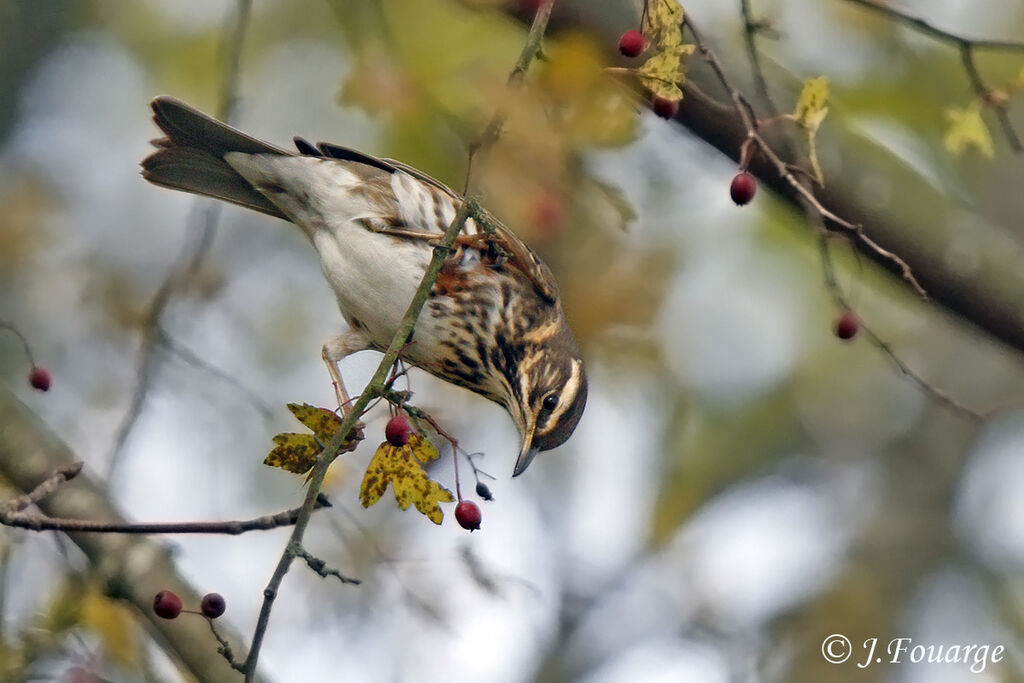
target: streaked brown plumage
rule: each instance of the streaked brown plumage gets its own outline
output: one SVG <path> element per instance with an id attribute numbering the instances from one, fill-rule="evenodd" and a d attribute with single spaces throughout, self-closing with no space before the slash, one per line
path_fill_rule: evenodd
<path id="1" fill-rule="evenodd" d="M 157 185 L 217 198 L 295 223 L 306 233 L 318 251 L 325 276 L 332 287 L 350 330 L 324 344 L 323 357 L 345 400 L 337 361 L 364 348 L 381 350 L 389 344 L 431 258 L 433 240 L 451 223 L 462 197 L 431 177 L 398 162 L 374 157 L 326 143 L 315 146 L 296 137 L 297 153 L 257 140 L 168 96 L 153 100 L 154 119 L 168 137 L 153 142 L 158 149 L 142 162 L 144 178 Z M 466 222 L 455 252 L 447 259 L 416 325 L 413 341 L 402 353 L 403 359 L 455 385 L 462 386 L 504 406 L 520 430 L 522 443 L 514 474 L 522 474 L 537 452 L 557 447 L 571 436 L 584 410 L 588 385 L 579 351 L 560 304 L 558 290 L 550 271 L 524 243 L 500 224 L 494 234 L 485 233 L 472 218 Z"/>

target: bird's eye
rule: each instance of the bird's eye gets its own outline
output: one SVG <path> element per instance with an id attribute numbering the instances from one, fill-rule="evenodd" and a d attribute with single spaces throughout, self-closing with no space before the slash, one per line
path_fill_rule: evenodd
<path id="1" fill-rule="evenodd" d="M 559 398 L 557 394 L 553 393 L 547 395 L 543 400 L 543 408 L 548 411 L 552 411 L 558 404 Z"/>

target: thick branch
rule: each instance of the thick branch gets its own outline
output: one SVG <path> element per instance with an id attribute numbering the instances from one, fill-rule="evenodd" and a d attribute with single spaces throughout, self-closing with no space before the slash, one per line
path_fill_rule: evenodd
<path id="1" fill-rule="evenodd" d="M 971 227 L 971 246 L 977 256 L 977 267 L 969 271 L 956 269 L 948 257 L 959 231 L 950 200 L 905 166 L 850 132 L 831 128 L 836 164 L 825 171 L 830 183 L 815 194 L 825 209 L 862 228 L 863 232 L 884 249 L 900 255 L 932 300 L 1009 346 L 1024 353 L 1024 269 L 1007 267 L 1005 230 L 982 223 Z M 676 120 L 727 157 L 738 161 L 742 144 L 749 138 L 740 114 L 704 94 L 722 91 L 710 73 L 693 68 L 684 88 L 686 94 Z M 608 20 L 604 13 L 594 11 L 588 0 L 566 1 L 553 18 L 553 29 L 584 28 L 597 34 L 615 60 L 614 47 L 622 25 Z M 748 170 L 803 216 L 802 194 L 777 173 L 774 165 L 756 154 Z M 877 197 L 862 193 L 860 180 L 868 172 L 888 184 L 900 188 L 906 199 L 880 206 Z M 888 270 L 900 270 L 861 243 L 857 247 Z M 985 47 L 999 43 L 982 42 Z"/>
<path id="2" fill-rule="evenodd" d="M 237 674 L 220 655 L 202 620 L 162 620 L 152 612 L 152 597 L 163 588 L 174 591 L 188 604 L 198 605 L 202 595 L 178 575 L 166 547 L 142 537 L 107 534 L 70 533 L 69 537 L 83 552 L 110 595 L 134 605 L 154 636 L 165 643 L 167 651 L 174 654 L 196 680 L 214 682 L 236 682 Z M 68 447 L 4 385 L 0 386 L 0 476 L 20 490 L 31 491 L 51 476 L 56 469 L 74 465 L 75 461 Z M 44 513 L 53 517 L 83 520 L 98 519 L 124 521 L 101 485 L 83 474 L 72 483 L 60 486 L 36 503 Z M 238 635 L 232 633 L 225 636 L 235 649 L 240 648 Z"/>

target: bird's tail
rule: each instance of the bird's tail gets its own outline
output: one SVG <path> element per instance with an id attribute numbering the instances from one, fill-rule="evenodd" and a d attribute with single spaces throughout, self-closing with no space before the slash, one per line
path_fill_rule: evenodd
<path id="1" fill-rule="evenodd" d="M 222 157 L 229 152 L 239 152 L 251 154 L 292 155 L 293 153 L 253 138 L 171 97 L 161 96 L 151 101 L 155 122 L 168 136 L 152 142 L 158 149 L 142 161 L 142 175 L 147 181 L 160 186 L 228 201 L 276 217 L 285 218 L 284 214 L 231 167 Z"/>

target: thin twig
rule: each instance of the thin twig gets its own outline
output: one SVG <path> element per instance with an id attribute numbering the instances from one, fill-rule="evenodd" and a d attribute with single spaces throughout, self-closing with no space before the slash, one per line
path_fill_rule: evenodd
<path id="1" fill-rule="evenodd" d="M 990 100 L 992 90 L 982 78 L 974 59 L 974 50 L 1024 51 L 1024 41 L 979 39 L 969 38 L 940 28 L 920 17 L 874 0 L 845 0 L 845 1 L 871 10 L 941 41 L 956 45 L 960 52 L 964 69 L 973 89 L 982 102 L 990 105 L 998 120 L 1011 149 L 1018 154 L 1024 151 L 1024 147 L 1012 124 L 1005 104 L 992 104 Z"/>
<path id="2" fill-rule="evenodd" d="M 233 651 L 229 642 L 220 635 L 215 626 L 213 619 L 207 618 L 208 623 L 212 634 L 218 642 L 218 653 L 221 654 L 232 668 L 244 674 L 245 670 L 244 663 L 235 659 Z"/>
<path id="3" fill-rule="evenodd" d="M 357 585 L 361 584 L 362 580 L 349 577 L 344 575 L 339 571 L 335 569 L 327 567 L 325 562 L 321 559 L 313 555 L 303 548 L 301 548 L 297 551 L 296 556 L 304 560 L 309 568 L 323 578 L 330 576 L 336 577 L 343 583 Z"/>
<path id="4" fill-rule="evenodd" d="M 231 374 L 207 361 L 187 347 L 169 336 L 161 327 L 159 331 L 161 344 L 165 350 L 175 355 L 183 362 L 220 380 L 234 389 L 246 399 L 254 409 L 258 411 L 266 421 L 274 420 L 275 415 L 273 409 L 262 399 L 258 393 L 247 387 Z"/>
<path id="5" fill-rule="evenodd" d="M 893 349 L 889 343 L 884 340 L 866 323 L 861 315 L 857 314 L 859 329 L 896 367 L 899 371 L 907 377 L 934 401 L 956 413 L 976 421 L 984 420 L 986 415 L 969 407 L 958 401 L 946 392 L 936 387 L 909 366 Z M 839 284 L 835 272 L 835 268 L 828 242 L 828 233 L 822 227 L 819 231 L 819 250 L 825 284 L 840 309 L 854 311 Z"/>
<path id="6" fill-rule="evenodd" d="M 373 376 L 344 418 L 337 432 L 321 452 L 309 476 L 307 494 L 287 545 L 264 592 L 264 598 L 246 662 L 246 683 L 254 682 L 257 663 L 276 596 L 293 560 L 303 551 L 302 542 L 309 520 L 314 500 L 321 488 L 328 468 L 371 401 L 379 398 L 388 386 L 388 379 L 401 352 L 407 344 L 423 306 L 466 221 L 471 217 L 479 223 L 490 219 L 471 196 L 467 196 L 461 203 L 455 216 L 434 248 L 431 260 L 401 322 Z M 533 59 L 538 55 L 554 0 L 545 0 L 536 13 L 523 49 L 508 79 L 508 88 L 518 88 Z M 491 121 L 495 133 L 499 132 L 505 115 L 497 112 Z M 477 150 L 492 143 L 494 137 L 481 136 Z M 468 167 L 466 185 L 469 189 L 471 162 Z M 471 145 L 470 158 L 474 152 Z"/>
<path id="7" fill-rule="evenodd" d="M 507 79 L 506 92 L 512 93 L 521 86 L 530 65 L 541 49 L 541 44 L 554 4 L 554 0 L 542 0 L 538 8 L 519 56 Z M 507 109 L 499 106 L 479 136 L 469 144 L 466 178 L 463 193 L 468 195 L 470 188 L 470 181 L 473 162 L 476 154 L 485 150 L 496 142 L 507 119 Z"/>
<path id="8" fill-rule="evenodd" d="M 58 468 L 46 479 L 31 491 L 8 502 L 0 510 L 0 515 L 15 514 L 36 503 L 51 494 L 64 483 L 76 477 L 82 470 L 84 463 L 76 462 Z"/>
<path id="9" fill-rule="evenodd" d="M 969 38 L 960 35 L 937 27 L 923 18 L 912 15 L 876 0 L 844 0 L 850 3 L 865 7 L 879 13 L 886 15 L 895 20 L 913 27 L 921 32 L 928 34 L 940 40 L 957 44 L 968 43 L 979 49 L 1014 51 L 1024 52 L 1024 41 L 979 39 Z"/>
<path id="10" fill-rule="evenodd" d="M 718 58 L 705 44 L 691 17 L 687 15 L 683 22 L 691 32 L 698 50 L 713 71 L 724 88 L 729 92 L 735 107 L 747 132 L 748 138 L 752 140 L 777 172 L 794 190 L 805 201 L 829 224 L 851 232 L 864 246 L 884 260 L 893 264 L 900 272 L 903 278 L 919 295 L 924 301 L 928 299 L 927 293 L 915 277 L 908 263 L 892 251 L 885 249 L 866 234 L 860 224 L 855 224 L 840 217 L 822 205 L 813 192 L 792 173 L 787 163 L 781 159 L 758 132 L 751 105 L 744 95 L 732 86 Z"/>
<path id="11" fill-rule="evenodd" d="M 205 534 L 238 535 L 251 531 L 267 530 L 294 525 L 298 519 L 300 507 L 243 521 L 142 523 L 106 522 L 96 520 L 57 518 L 22 512 L 23 508 L 44 498 L 77 472 L 68 476 L 74 467 L 81 468 L 81 462 L 58 470 L 30 493 L 9 502 L 0 513 L 0 525 L 37 531 L 56 531 L 75 533 L 164 534 Z M 320 495 L 316 502 L 315 509 L 330 507 L 329 501 Z"/>
<path id="12" fill-rule="evenodd" d="M 369 383 L 345 416 L 337 432 L 325 446 L 309 476 L 307 494 L 289 541 L 264 592 L 264 598 L 246 664 L 246 682 L 255 681 L 256 667 L 274 601 L 293 560 L 302 550 L 302 540 L 309 522 L 313 502 L 321 487 L 328 468 L 335 458 L 371 401 L 379 397 L 385 386 L 391 370 L 415 325 L 420 312 L 445 260 L 465 222 L 475 210 L 476 202 L 468 197 L 461 204 L 456 215 L 439 243 L 435 246 L 432 259 L 396 333 Z"/>
<path id="13" fill-rule="evenodd" d="M 170 271 L 151 301 L 145 316 L 135 376 L 135 383 L 129 405 L 118 427 L 107 463 L 107 480 L 111 479 L 121 462 L 125 445 L 141 414 L 159 366 L 160 324 L 165 309 L 181 287 L 191 281 L 206 255 L 216 233 L 223 204 L 205 199 L 197 199 L 188 221 L 188 237 Z M 233 19 L 226 22 L 223 44 L 228 46 L 225 53 L 224 80 L 217 112 L 222 121 L 231 122 L 237 96 L 242 52 L 251 14 L 252 0 L 238 0 Z"/>
<path id="14" fill-rule="evenodd" d="M 31 348 L 26 338 L 12 322 L 8 321 L 0 320 L 0 329 L 6 329 L 14 334 L 20 340 L 31 367 L 35 367 L 35 363 Z"/>
<path id="15" fill-rule="evenodd" d="M 797 177 L 758 132 L 748 103 L 742 94 L 732 86 L 715 54 L 704 43 L 691 18 L 687 16 L 683 22 L 689 29 L 700 53 L 712 69 L 723 87 L 729 92 L 736 110 L 747 131 L 748 139 L 753 141 L 767 160 L 795 191 L 809 221 L 819 229 L 821 257 L 825 284 L 839 305 L 846 309 L 850 308 L 836 278 L 827 242 L 828 234 L 827 227 L 837 226 L 846 230 L 869 249 L 899 267 L 903 278 L 927 301 L 927 294 L 914 276 L 908 264 L 896 254 L 883 248 L 864 233 L 861 225 L 846 221 L 823 206 L 806 182 Z M 966 406 L 931 384 L 899 357 L 888 343 L 881 338 L 868 326 L 861 324 L 865 335 L 899 370 L 936 402 L 957 413 L 976 420 L 984 419 L 986 415 Z"/>
<path id="16" fill-rule="evenodd" d="M 758 50 L 756 46 L 755 37 L 763 28 L 762 22 L 755 20 L 750 5 L 750 0 L 740 0 L 741 11 L 744 24 L 744 40 L 753 75 L 756 88 L 767 110 L 772 118 L 778 117 L 780 113 L 771 96 L 763 71 Z"/>

